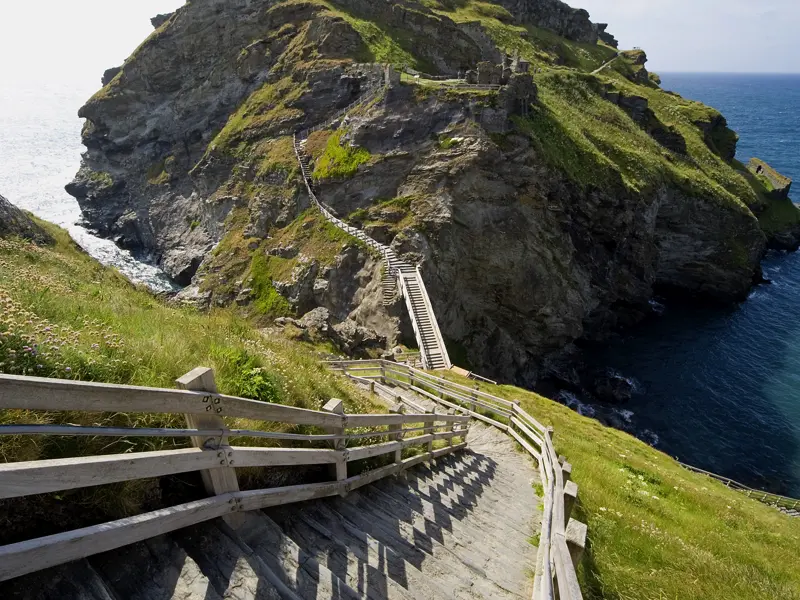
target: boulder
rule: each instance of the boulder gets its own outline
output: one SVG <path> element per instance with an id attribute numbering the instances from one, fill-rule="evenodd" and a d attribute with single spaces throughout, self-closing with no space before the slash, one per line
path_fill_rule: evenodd
<path id="1" fill-rule="evenodd" d="M 157 15 L 151 19 L 151 23 L 154 28 L 157 29 L 172 17 L 176 13 L 166 13 Z"/>
<path id="2" fill-rule="evenodd" d="M 631 380 L 616 372 L 609 369 L 595 376 L 593 383 L 593 392 L 601 401 L 618 404 L 627 402 L 631 400 L 634 390 L 634 386 Z"/>
<path id="3" fill-rule="evenodd" d="M 101 79 L 101 82 L 103 86 L 107 85 L 122 71 L 122 67 L 121 66 L 117 67 L 113 67 L 106 70 L 105 71 Z"/>
<path id="4" fill-rule="evenodd" d="M 27 213 L 13 205 L 4 197 L 0 195 L 0 237 L 17 236 L 41 245 L 54 243 L 54 238 L 41 227 L 35 223 Z"/>

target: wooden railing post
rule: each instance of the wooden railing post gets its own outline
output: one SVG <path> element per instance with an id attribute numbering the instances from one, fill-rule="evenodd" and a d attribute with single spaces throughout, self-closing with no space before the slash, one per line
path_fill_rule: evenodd
<path id="1" fill-rule="evenodd" d="M 564 516 L 565 520 L 564 525 L 567 526 L 570 520 L 571 514 L 577 500 L 578 494 L 578 487 L 576 483 L 572 481 L 567 481 L 564 488 Z"/>
<path id="2" fill-rule="evenodd" d="M 402 441 L 404 436 L 403 429 L 403 424 L 397 424 L 388 426 L 388 431 L 394 433 L 390 437 L 391 440 L 396 441 Z M 394 459 L 395 464 L 399 464 L 402 463 L 402 448 L 395 450 Z M 390 409 L 390 413 L 397 414 L 403 414 L 405 411 L 403 405 L 398 405 L 398 408 Z"/>
<path id="3" fill-rule="evenodd" d="M 435 407 L 427 413 L 434 415 L 433 419 L 427 420 L 423 423 L 426 429 L 425 434 L 433 434 L 434 430 L 436 409 Z M 430 453 L 433 451 L 433 440 L 427 443 L 427 452 Z M 430 432 L 426 430 L 430 428 Z"/>
<path id="4" fill-rule="evenodd" d="M 333 449 L 342 453 L 333 466 L 333 474 L 337 481 L 343 481 L 347 479 L 347 463 L 344 454 L 346 443 L 346 439 L 337 439 L 332 442 Z M 344 415 L 343 401 L 338 399 L 331 399 L 321 410 L 340 415 Z M 330 427 L 325 430 L 332 435 L 344 435 L 345 427 Z"/>
<path id="5" fill-rule="evenodd" d="M 214 496 L 239 491 L 238 481 L 227 438 L 223 433 L 226 426 L 221 415 L 222 409 L 219 400 L 210 395 L 203 398 L 202 402 L 206 405 L 207 414 L 185 414 L 186 426 L 192 429 L 220 429 L 220 437 L 191 437 L 194 446 L 209 452 L 217 452 L 221 468 L 200 471 L 207 494 Z M 175 381 L 179 388 L 194 391 L 204 391 L 214 395 L 218 392 L 212 368 L 198 367 Z M 230 514 L 225 517 L 226 522 L 233 528 L 238 528 L 244 521 L 244 514 Z M 237 511 L 239 507 L 237 502 L 231 507 L 232 511 Z"/>

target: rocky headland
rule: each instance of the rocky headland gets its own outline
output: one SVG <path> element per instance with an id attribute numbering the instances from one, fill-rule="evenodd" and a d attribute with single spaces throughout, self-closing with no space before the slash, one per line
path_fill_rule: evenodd
<path id="1" fill-rule="evenodd" d="M 320 124 L 367 91 L 385 86 L 385 64 L 451 78 L 512 53 L 532 65 L 528 76 L 514 78 L 500 90 L 461 87 L 404 75 L 334 127 L 313 133 L 307 142 L 321 199 L 333 212 L 420 265 L 441 327 L 453 354 L 484 374 L 531 386 L 580 340 L 598 340 L 647 316 L 654 293 L 727 302 L 742 300 L 760 276 L 760 261 L 768 245 L 795 249 L 800 241 L 800 210 L 759 184 L 760 178 L 735 160 L 737 138 L 718 111 L 662 90 L 642 51 L 617 52 L 614 38 L 583 11 L 554 0 L 407 0 L 263 1 L 195 0 L 172 14 L 154 18 L 155 31 L 122 66 L 105 72 L 102 89 L 82 107 L 86 152 L 80 172 L 68 187 L 92 227 L 126 247 L 148 251 L 174 279 L 187 287 L 180 297 L 204 307 L 233 305 L 267 325 L 282 317 L 281 327 L 303 338 L 309 329 L 336 331 L 334 342 L 355 354 L 413 339 L 401 302 L 383 303 L 381 259 L 322 219 L 312 207 L 301 180 L 292 145 L 292 133 Z"/>

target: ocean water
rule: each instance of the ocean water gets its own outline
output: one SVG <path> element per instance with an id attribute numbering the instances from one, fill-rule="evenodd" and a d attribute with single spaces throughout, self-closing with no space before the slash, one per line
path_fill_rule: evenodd
<path id="1" fill-rule="evenodd" d="M 625 406 L 637 431 L 648 432 L 657 447 L 687 463 L 737 479 L 743 483 L 800 498 L 800 273 L 800 253 L 768 255 L 763 265 L 766 277 L 774 283 L 756 288 L 745 303 L 726 310 L 668 307 L 664 315 L 639 327 L 602 350 L 595 359 L 633 378 L 638 386 L 632 402 Z M 663 87 L 718 108 L 741 137 L 737 157 L 744 162 L 757 155 L 800 184 L 800 75 L 728 75 L 662 74 Z"/>
<path id="2" fill-rule="evenodd" d="M 81 85 L 43 79 L 13 78 L 0 82 L 0 193 L 14 204 L 32 212 L 42 218 L 67 228 L 74 240 L 90 254 L 104 264 L 115 266 L 131 280 L 148 285 L 152 290 L 160 292 L 172 291 L 178 288 L 158 269 L 138 260 L 128 252 L 120 249 L 113 242 L 96 237 L 80 225 L 81 215 L 77 202 L 65 192 L 64 187 L 74 176 L 80 166 L 82 120 L 77 117 L 78 110 L 99 86 L 99 82 Z"/>

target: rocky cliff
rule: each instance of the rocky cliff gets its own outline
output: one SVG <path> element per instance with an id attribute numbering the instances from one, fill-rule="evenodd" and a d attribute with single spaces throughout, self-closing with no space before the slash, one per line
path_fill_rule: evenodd
<path id="1" fill-rule="evenodd" d="M 616 52 L 596 42 L 604 27 L 592 25 L 587 14 L 556 1 L 344 0 L 264 1 L 196 0 L 171 15 L 158 17 L 156 30 L 81 110 L 87 154 L 70 190 L 93 226 L 123 245 L 152 251 L 168 273 L 189 287 L 182 297 L 202 305 L 234 305 L 263 322 L 324 307 L 332 325 L 374 342 L 364 327 L 389 345 L 410 337 L 400 302 L 383 304 L 380 259 L 318 217 L 301 185 L 290 138 L 294 131 L 321 123 L 366 90 L 384 85 L 384 62 L 451 77 L 513 50 L 536 67 L 535 85 L 520 77 L 501 90 L 463 89 L 411 77 L 393 85 L 334 128 L 313 133 L 308 143 L 322 200 L 341 216 L 420 263 L 445 337 L 474 368 L 509 379 L 533 383 L 546 359 L 580 338 L 597 339 L 642 317 L 655 289 L 728 301 L 744 297 L 759 274 L 759 261 L 767 241 L 757 216 L 770 210 L 769 202 L 732 161 L 736 140 L 717 111 L 662 91 L 645 73 L 640 54 L 623 55 L 612 69 L 590 74 Z M 773 230 L 785 233 L 783 222 L 796 217 L 783 215 Z M 281 322 L 297 336 L 297 322 Z"/>

